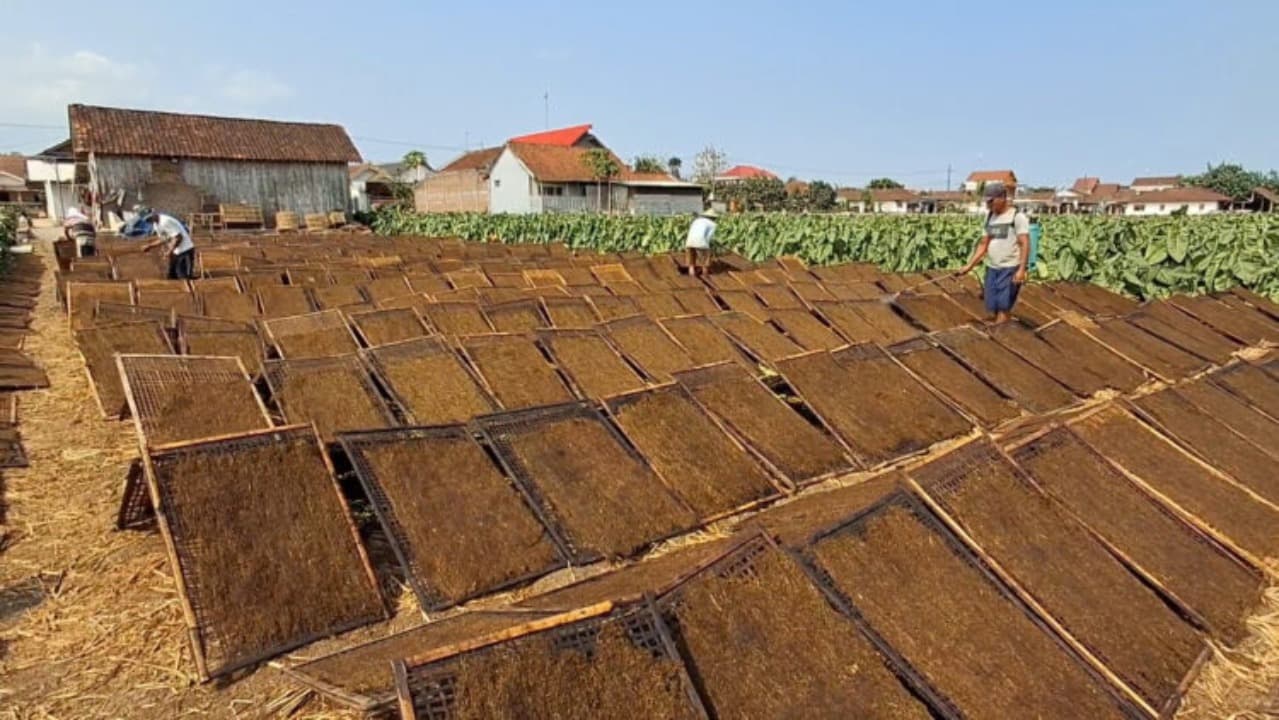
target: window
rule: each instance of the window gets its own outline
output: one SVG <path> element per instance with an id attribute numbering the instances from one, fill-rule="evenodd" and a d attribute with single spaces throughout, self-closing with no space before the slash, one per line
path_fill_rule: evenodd
<path id="1" fill-rule="evenodd" d="M 1164 211 L 1165 209 L 1165 205 L 1160 203 L 1159 208 L 1160 211 Z"/>
<path id="2" fill-rule="evenodd" d="M 564 188 L 561 186 L 554 186 L 542 185 L 541 188 L 543 196 L 563 196 L 564 192 Z"/>
<path id="3" fill-rule="evenodd" d="M 494 179 L 494 186 L 495 188 L 501 186 L 501 180 L 499 179 Z"/>
<path id="4" fill-rule="evenodd" d="M 1134 212 L 1143 212 L 1145 209 L 1145 204 L 1133 204 L 1132 208 Z"/>

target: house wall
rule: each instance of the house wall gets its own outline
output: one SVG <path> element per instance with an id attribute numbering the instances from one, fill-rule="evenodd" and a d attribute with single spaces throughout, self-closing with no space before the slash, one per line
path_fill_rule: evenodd
<path id="1" fill-rule="evenodd" d="M 887 201 L 885 202 L 877 202 L 874 204 L 875 212 L 887 214 L 904 214 L 908 212 L 908 204 L 895 201 Z"/>
<path id="2" fill-rule="evenodd" d="M 91 158 L 91 187 L 100 195 L 122 188 L 126 191 L 125 208 L 136 202 L 182 214 L 198 210 L 201 196 L 214 203 L 243 203 L 261 207 L 269 222 L 277 211 L 292 211 L 301 214 L 345 209 L 349 203 L 349 172 L 346 164 L 284 163 L 180 159 L 176 161 L 130 156 L 99 156 Z"/>
<path id="3" fill-rule="evenodd" d="M 446 212 L 488 212 L 490 203 L 490 184 L 488 178 L 477 169 L 469 169 L 437 173 L 416 186 L 414 193 L 415 208 L 419 212 L 441 213 Z"/>
<path id="4" fill-rule="evenodd" d="M 42 183 L 45 197 L 45 211 L 48 218 L 62 219 L 66 210 L 78 204 L 77 190 L 74 184 L 75 172 L 75 163 L 71 160 L 55 161 L 51 159 L 31 158 L 27 160 L 27 177 L 32 183 Z"/>
<path id="5" fill-rule="evenodd" d="M 1161 216 L 1170 215 L 1184 206 L 1187 210 L 1187 215 L 1201 215 L 1214 214 L 1221 211 L 1219 204 L 1212 202 L 1166 203 L 1138 203 L 1129 203 L 1124 206 L 1124 215 L 1131 216 Z"/>
<path id="6" fill-rule="evenodd" d="M 658 215 L 662 216 L 699 213 L 703 208 L 703 200 L 700 188 L 683 189 L 677 188 L 657 188 L 631 187 L 629 208 L 630 214 L 641 215 Z"/>
<path id="7" fill-rule="evenodd" d="M 488 183 L 489 187 L 489 212 L 494 213 L 512 213 L 525 214 L 537 211 L 534 204 L 536 189 L 536 184 L 524 165 L 507 149 L 503 151 L 491 169 Z"/>

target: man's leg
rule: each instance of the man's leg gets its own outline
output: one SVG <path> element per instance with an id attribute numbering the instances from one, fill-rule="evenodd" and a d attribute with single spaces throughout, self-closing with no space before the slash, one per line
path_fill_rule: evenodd
<path id="1" fill-rule="evenodd" d="M 691 247 L 686 247 L 686 265 L 689 276 L 696 276 L 696 257 L 697 251 Z"/>
<path id="2" fill-rule="evenodd" d="M 984 302 L 988 315 L 986 319 L 987 322 L 998 322 L 997 269 L 988 266 L 985 272 L 983 286 L 983 294 Z"/>
<path id="3" fill-rule="evenodd" d="M 708 276 L 712 258 L 712 252 L 709 247 L 698 252 L 701 257 L 701 274 L 704 276 Z"/>

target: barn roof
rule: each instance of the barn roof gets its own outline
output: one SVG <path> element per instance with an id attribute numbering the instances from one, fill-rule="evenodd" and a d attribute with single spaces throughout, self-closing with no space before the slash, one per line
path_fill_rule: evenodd
<path id="1" fill-rule="evenodd" d="M 361 156 L 344 129 L 337 125 L 220 117 L 78 105 L 68 107 L 73 147 L 77 155 L 93 152 L 98 154 L 275 162 L 344 163 L 361 162 Z"/>

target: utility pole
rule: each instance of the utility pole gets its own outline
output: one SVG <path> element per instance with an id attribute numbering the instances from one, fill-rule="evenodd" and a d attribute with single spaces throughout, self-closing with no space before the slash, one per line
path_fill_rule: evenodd
<path id="1" fill-rule="evenodd" d="M 947 181 L 946 190 L 949 192 L 951 189 L 951 179 L 952 167 L 948 162 L 947 173 Z"/>
<path id="2" fill-rule="evenodd" d="M 549 90 L 544 93 L 544 129 L 549 129 Z"/>

